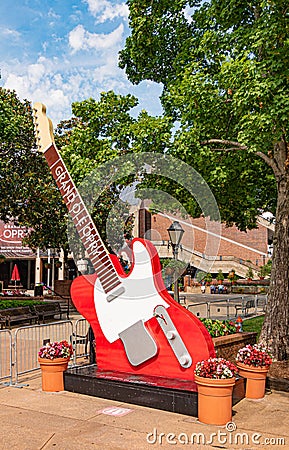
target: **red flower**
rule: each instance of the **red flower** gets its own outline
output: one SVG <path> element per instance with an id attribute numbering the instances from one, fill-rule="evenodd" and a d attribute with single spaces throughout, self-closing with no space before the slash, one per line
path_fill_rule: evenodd
<path id="1" fill-rule="evenodd" d="M 239 350 L 236 357 L 236 361 L 244 364 L 256 367 L 268 367 L 272 362 L 272 356 L 270 350 L 261 344 L 254 344 L 253 346 L 249 344 Z"/>
<path id="2" fill-rule="evenodd" d="M 228 361 L 223 358 L 209 358 L 208 360 L 204 360 L 197 363 L 195 370 L 195 374 L 201 377 L 215 379 L 221 379 L 232 378 L 237 375 L 238 370 L 236 366 L 232 363 Z"/>
<path id="3" fill-rule="evenodd" d="M 71 344 L 70 344 L 65 340 L 59 342 L 47 343 L 45 346 L 41 347 L 38 353 L 38 356 L 42 358 L 50 359 L 61 358 L 70 358 L 73 354 L 73 349 Z"/>

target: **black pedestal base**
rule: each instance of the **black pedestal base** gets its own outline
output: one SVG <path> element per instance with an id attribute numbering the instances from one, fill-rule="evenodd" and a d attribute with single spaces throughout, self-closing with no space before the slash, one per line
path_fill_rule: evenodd
<path id="1" fill-rule="evenodd" d="M 174 412 L 197 417 L 198 413 L 197 408 L 197 385 L 192 381 L 170 380 L 160 377 L 153 377 L 133 375 L 117 372 L 106 372 L 98 371 L 96 365 L 85 366 L 68 369 L 64 374 L 64 384 L 65 390 L 107 399 Z M 243 379 L 239 379 L 236 384 L 233 393 L 233 405 L 244 398 L 244 384 Z"/>

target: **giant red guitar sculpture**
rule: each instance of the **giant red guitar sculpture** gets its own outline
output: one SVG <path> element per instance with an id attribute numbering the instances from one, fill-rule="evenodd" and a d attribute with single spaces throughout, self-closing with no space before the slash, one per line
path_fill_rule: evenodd
<path id="1" fill-rule="evenodd" d="M 212 339 L 203 324 L 190 312 L 174 301 L 168 293 L 162 280 L 160 262 L 155 248 L 148 240 L 134 239 L 132 243 L 133 261 L 130 273 L 126 275 L 116 257 L 108 253 L 86 207 L 75 186 L 54 143 L 52 122 L 46 117 L 46 107 L 38 102 L 34 106 L 34 119 L 38 148 L 44 155 L 73 220 L 81 240 L 95 270 L 95 274 L 77 277 L 72 283 L 71 296 L 76 308 L 88 321 L 92 327 L 96 341 L 96 358 L 98 371 L 116 371 L 131 374 L 161 376 L 169 380 L 178 379 L 189 380 L 194 378 L 194 369 L 197 362 L 215 355 Z"/>

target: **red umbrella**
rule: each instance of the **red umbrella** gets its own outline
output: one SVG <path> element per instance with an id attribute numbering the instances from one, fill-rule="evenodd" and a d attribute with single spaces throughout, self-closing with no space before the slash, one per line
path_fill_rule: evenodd
<path id="1" fill-rule="evenodd" d="M 11 277 L 11 281 L 15 281 L 15 286 L 17 281 L 20 281 L 20 276 L 19 271 L 17 265 L 18 264 L 15 264 L 13 269 Z"/>

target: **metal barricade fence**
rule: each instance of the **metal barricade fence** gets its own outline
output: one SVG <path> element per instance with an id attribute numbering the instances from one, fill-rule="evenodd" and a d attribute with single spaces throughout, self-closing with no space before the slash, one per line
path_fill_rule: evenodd
<path id="1" fill-rule="evenodd" d="M 235 319 L 237 311 L 240 310 L 242 316 L 245 316 L 246 303 L 247 305 L 249 301 L 252 305 L 251 308 L 252 313 L 256 314 L 264 312 L 267 302 L 267 296 L 259 295 L 253 295 L 251 296 L 229 298 L 218 300 L 209 300 L 200 302 L 196 302 L 188 304 L 186 308 L 193 313 L 198 317 L 216 319 L 220 318 L 221 320 L 228 319 Z"/>
<path id="2" fill-rule="evenodd" d="M 19 375 L 34 371 L 39 368 L 38 355 L 39 348 L 46 344 L 47 342 L 51 342 L 63 340 L 71 341 L 73 334 L 73 322 L 66 320 L 68 321 L 63 321 L 39 325 L 34 325 L 18 328 L 15 332 L 14 365 L 15 363 L 15 381 L 17 385 Z"/>
<path id="3" fill-rule="evenodd" d="M 221 320 L 223 320 L 228 319 L 226 320 L 233 319 L 235 316 L 235 305 L 240 302 L 243 302 L 243 297 L 236 297 L 234 298 L 228 298 L 219 300 L 215 300 L 211 302 L 209 302 L 208 314 L 209 318 L 213 318 L 216 319 L 221 318 Z"/>
<path id="4" fill-rule="evenodd" d="M 7 380 L 9 384 L 18 383 L 18 377 L 26 373 L 39 369 L 38 356 L 39 348 L 49 342 L 64 340 L 72 343 L 74 352 L 73 361 L 69 364 L 74 365 L 78 364 L 78 359 L 89 356 L 89 346 L 90 344 L 88 335 L 89 323 L 83 318 L 76 320 L 75 324 L 69 320 L 62 321 L 45 324 L 25 326 L 16 329 L 14 333 L 9 330 L 0 330 L 0 381 Z M 194 311 L 197 316 L 211 318 L 212 314 L 211 309 L 213 305 L 218 306 L 219 302 L 223 302 L 222 306 L 226 307 L 226 315 L 228 318 L 231 314 L 231 308 L 235 306 L 237 298 L 229 299 L 212 302 L 208 301 L 188 304 L 186 309 Z M 254 297 L 255 314 L 257 311 L 259 299 L 257 295 Z M 267 297 L 261 301 L 266 305 Z"/>
<path id="5" fill-rule="evenodd" d="M 192 312 L 192 313 L 198 317 L 206 318 L 210 318 L 210 302 L 203 301 L 205 302 L 200 302 L 192 303 L 187 305 L 186 308 L 187 309 Z"/>
<path id="6" fill-rule="evenodd" d="M 85 318 L 80 319 L 76 320 L 74 327 L 74 331 L 72 337 L 72 343 L 74 350 L 74 355 L 73 360 L 75 366 L 77 363 L 77 359 L 85 357 L 88 358 L 89 354 L 89 338 L 88 334 L 89 324 Z"/>
<path id="7" fill-rule="evenodd" d="M 0 380 L 7 380 L 8 384 L 12 384 L 12 379 L 13 375 L 12 368 L 13 370 L 12 353 L 12 334 L 10 330 L 0 330 Z"/>

